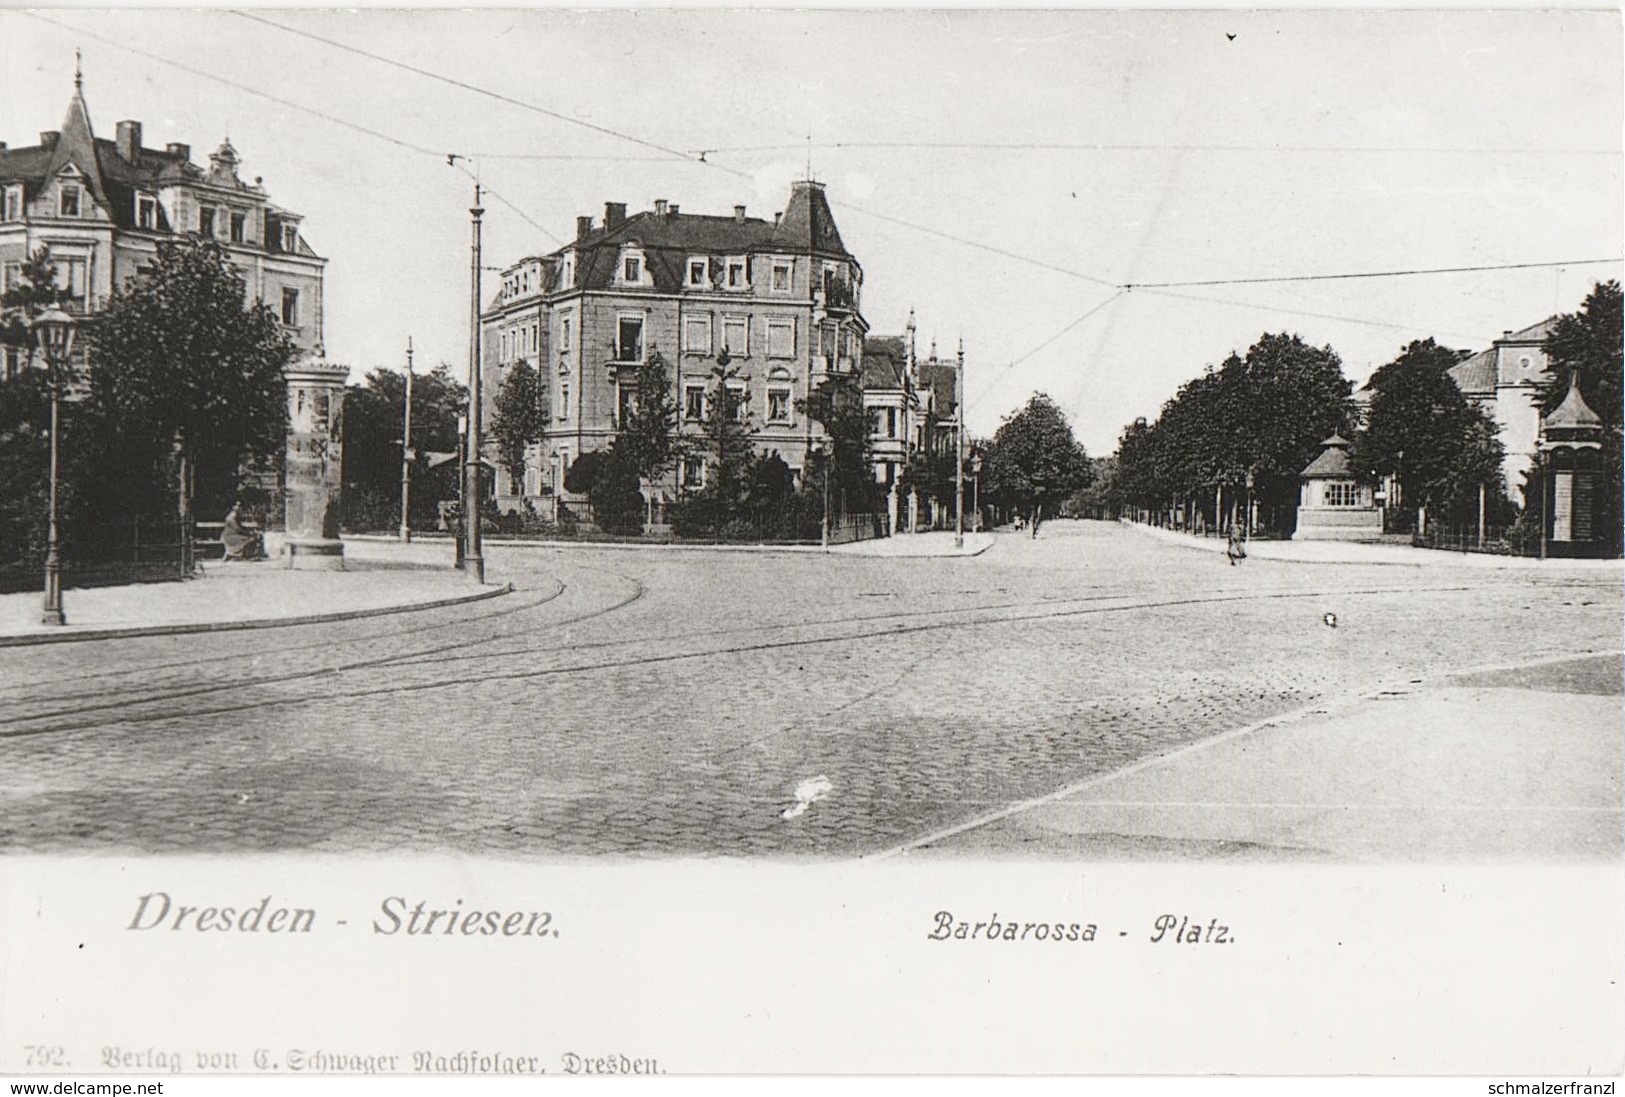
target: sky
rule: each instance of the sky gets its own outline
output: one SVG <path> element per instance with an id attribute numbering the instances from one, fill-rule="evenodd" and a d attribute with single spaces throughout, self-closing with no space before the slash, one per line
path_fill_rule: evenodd
<path id="1" fill-rule="evenodd" d="M 966 347 L 968 425 L 980 437 L 1039 390 L 1058 401 L 1091 454 L 1106 455 L 1135 416 L 1153 417 L 1180 384 L 1272 331 L 1334 348 L 1357 383 L 1417 338 L 1478 350 L 1502 333 L 1578 307 L 1596 280 L 1619 277 L 1623 241 L 1621 16 L 1609 11 L 598 11 L 0 11 L 0 139 L 20 148 L 60 125 L 72 88 L 75 47 L 83 50 L 85 95 L 98 136 L 136 118 L 149 148 L 187 142 L 199 163 L 226 135 L 275 203 L 304 214 L 306 239 L 327 259 L 326 354 L 356 372 L 401 367 L 409 336 L 419 365 L 467 366 L 471 169 L 485 183 L 485 294 L 512 260 L 551 251 L 609 200 L 645 210 L 662 197 L 692 213 L 772 215 L 807 171 L 825 183 L 843 238 L 864 269 L 863 312 L 874 334 L 900 333 L 913 308 L 922 349 Z M 1557 262 L 1522 270 L 1235 284 L 1234 280 Z"/>

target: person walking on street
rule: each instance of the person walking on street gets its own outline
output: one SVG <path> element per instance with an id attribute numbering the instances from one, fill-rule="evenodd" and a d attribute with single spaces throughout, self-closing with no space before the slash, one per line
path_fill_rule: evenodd
<path id="1" fill-rule="evenodd" d="M 1232 526 L 1227 540 L 1226 553 L 1231 566 L 1235 566 L 1238 560 L 1247 558 L 1245 546 L 1235 526 Z"/>

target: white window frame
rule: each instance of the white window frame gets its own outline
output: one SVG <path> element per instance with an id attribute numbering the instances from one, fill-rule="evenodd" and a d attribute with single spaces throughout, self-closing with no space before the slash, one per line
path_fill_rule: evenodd
<path id="1" fill-rule="evenodd" d="M 71 180 L 58 183 L 58 216 L 62 218 L 82 219 L 84 215 L 84 187 L 76 181 Z M 68 199 L 72 194 L 74 210 L 71 214 L 67 211 Z"/>
<path id="2" fill-rule="evenodd" d="M 706 257 L 690 257 L 687 261 L 685 269 L 685 286 L 689 288 L 710 288 L 710 260 Z M 695 278 L 696 266 L 699 271 L 699 279 Z"/>
<path id="3" fill-rule="evenodd" d="M 249 230 L 248 214 L 244 211 L 228 209 L 227 218 L 227 229 L 229 242 L 242 244 L 251 242 Z M 239 223 L 241 227 L 239 233 Z"/>
<path id="4" fill-rule="evenodd" d="M 771 261 L 770 274 L 770 289 L 777 294 L 789 294 L 794 293 L 794 261 L 775 259 Z M 784 275 L 783 286 L 779 285 L 781 271 Z"/>
<path id="5" fill-rule="evenodd" d="M 1322 497 L 1323 505 L 1331 507 L 1350 507 L 1359 506 L 1361 494 L 1358 484 L 1345 481 L 1328 481 L 1324 486 Z"/>
<path id="6" fill-rule="evenodd" d="M 691 315 L 683 317 L 683 353 L 708 356 L 712 353 L 713 335 L 712 317 L 708 315 Z M 703 338 L 695 338 L 694 332 L 703 326 Z"/>
<path id="7" fill-rule="evenodd" d="M 741 315 L 730 316 L 726 315 L 722 318 L 722 345 L 726 346 L 731 356 L 736 357 L 748 357 L 750 353 L 750 317 Z M 742 336 L 742 345 L 736 347 L 729 341 L 729 332 L 731 328 L 737 330 Z"/>
<path id="8" fill-rule="evenodd" d="M 561 376 L 559 383 L 559 404 L 557 417 L 559 421 L 569 421 L 569 405 L 570 389 L 568 376 Z"/>
<path id="9" fill-rule="evenodd" d="M 773 381 L 766 386 L 767 404 L 766 422 L 776 424 L 793 424 L 793 411 L 794 387 L 787 381 Z M 774 412 L 775 396 L 782 396 L 783 414 L 775 417 Z"/>
<path id="10" fill-rule="evenodd" d="M 747 422 L 751 391 L 748 383 L 742 380 L 733 380 L 726 382 L 726 388 L 732 396 L 731 401 L 734 422 Z"/>
<path id="11" fill-rule="evenodd" d="M 614 361 L 624 363 L 640 363 L 644 360 L 647 344 L 647 315 L 641 312 L 621 312 L 616 314 Z M 625 357 L 622 339 L 622 324 L 629 321 L 636 321 L 639 325 L 639 334 L 635 357 Z"/>
<path id="12" fill-rule="evenodd" d="M 557 349 L 561 355 L 567 355 L 572 350 L 573 324 L 574 315 L 573 310 L 559 313 L 560 333 Z"/>
<path id="13" fill-rule="evenodd" d="M 749 272 L 748 259 L 744 257 L 732 257 L 727 260 L 725 288 L 734 291 L 745 291 L 749 289 Z M 735 282 L 734 275 L 736 270 L 740 277 Z"/>
<path id="14" fill-rule="evenodd" d="M 702 381 L 684 381 L 683 388 L 682 420 L 686 422 L 699 422 L 704 420 L 706 407 L 706 384 Z M 697 414 L 690 414 L 691 406 L 690 396 L 697 393 L 698 399 L 694 408 Z"/>
<path id="15" fill-rule="evenodd" d="M 281 286 L 280 316 L 285 327 L 300 328 L 300 292 L 297 287 Z M 290 293 L 292 306 L 291 314 L 293 319 L 288 318 L 290 314 Z"/>
<path id="16" fill-rule="evenodd" d="M 13 222 L 23 220 L 23 187 L 19 184 L 13 184 L 5 187 L 0 193 L 0 222 Z"/>
<path id="17" fill-rule="evenodd" d="M 643 286 L 648 284 L 648 265 L 644 254 L 641 250 L 627 249 L 621 252 L 616 270 L 618 284 L 626 286 Z M 637 263 L 635 278 L 627 278 L 628 264 Z"/>
<path id="18" fill-rule="evenodd" d="M 198 208 L 198 233 L 206 239 L 218 239 L 217 231 L 221 207 L 205 204 L 200 204 Z"/>
<path id="19" fill-rule="evenodd" d="M 766 341 L 766 356 L 775 359 L 794 359 L 796 355 L 797 329 L 795 318 L 785 319 L 770 318 L 765 321 Z M 784 331 L 787 327 L 789 331 L 789 347 L 787 351 L 778 351 L 774 349 L 774 330 Z"/>
<path id="20" fill-rule="evenodd" d="M 158 226 L 158 206 L 157 199 L 153 196 L 145 194 L 137 194 L 135 199 L 136 211 L 136 222 L 139 229 L 150 231 L 156 230 Z"/>

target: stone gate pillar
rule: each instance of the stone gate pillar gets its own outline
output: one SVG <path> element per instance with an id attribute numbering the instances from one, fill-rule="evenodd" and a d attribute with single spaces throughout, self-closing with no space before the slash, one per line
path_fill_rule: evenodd
<path id="1" fill-rule="evenodd" d="M 343 544 L 339 537 L 342 508 L 343 405 L 348 367 L 311 359 L 285 369 L 289 417 L 285 465 L 285 484 L 288 567 L 298 569 L 343 570 Z"/>

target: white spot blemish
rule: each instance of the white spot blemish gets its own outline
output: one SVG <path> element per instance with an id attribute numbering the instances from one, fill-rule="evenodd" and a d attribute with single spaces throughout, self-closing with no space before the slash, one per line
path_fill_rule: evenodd
<path id="1" fill-rule="evenodd" d="M 801 781 L 796 787 L 794 793 L 797 802 L 783 811 L 780 816 L 786 820 L 795 818 L 806 812 L 811 804 L 827 796 L 833 789 L 833 785 L 827 776 L 821 775 Z"/>

